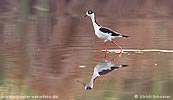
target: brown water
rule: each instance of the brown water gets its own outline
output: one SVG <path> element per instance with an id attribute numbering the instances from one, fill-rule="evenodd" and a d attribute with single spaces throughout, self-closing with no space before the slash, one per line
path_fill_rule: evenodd
<path id="1" fill-rule="evenodd" d="M 84 12 L 76 16 L 67 15 L 63 16 L 58 16 L 55 20 L 48 16 L 31 16 L 25 19 L 25 17 L 14 18 L 4 17 L 0 18 L 0 69 L 0 96 L 9 95 L 54 95 L 58 96 L 57 100 L 135 100 L 134 95 L 150 95 L 171 96 L 171 98 L 161 100 L 171 100 L 173 97 L 173 52 L 148 52 L 140 53 L 132 52 L 124 53 L 122 57 L 113 62 L 115 64 L 125 64 L 129 65 L 128 67 L 112 72 L 104 76 L 97 78 L 94 85 L 94 88 L 90 91 L 85 90 L 83 85 L 76 81 L 78 80 L 87 83 L 91 78 L 95 65 L 104 60 L 104 52 L 100 51 L 104 49 L 104 43 L 95 36 L 91 22 L 89 18 L 81 19 L 79 18 Z M 110 28 L 126 35 L 130 35 L 130 38 L 124 39 L 116 39 L 114 40 L 125 49 L 158 49 L 173 50 L 173 22 L 171 17 L 150 17 L 142 18 L 138 17 L 134 18 L 118 18 L 110 17 L 106 14 L 102 15 L 97 14 L 97 21 L 102 25 Z M 109 53 L 109 60 L 113 58 L 117 53 Z M 116 49 L 113 44 L 109 43 L 108 44 L 109 49 Z M 153 97 L 149 100 L 155 100 Z"/>

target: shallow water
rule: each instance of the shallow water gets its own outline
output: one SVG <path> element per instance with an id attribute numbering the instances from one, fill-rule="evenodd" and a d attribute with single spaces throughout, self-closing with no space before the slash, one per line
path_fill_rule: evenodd
<path id="1" fill-rule="evenodd" d="M 85 83 L 89 82 L 93 72 L 95 65 L 104 60 L 104 43 L 95 36 L 91 22 L 89 18 L 78 20 L 81 18 L 68 16 L 58 17 L 56 24 L 49 24 L 50 20 L 49 17 L 44 17 L 38 18 L 32 15 L 29 19 L 25 20 L 19 18 L 17 21 L 13 19 L 9 20 L 5 18 L 0 18 L 0 42 L 1 40 L 0 47 L 0 64 L 1 68 L 0 79 L 0 96 L 7 95 L 54 95 L 58 96 L 58 100 L 112 100 L 134 100 L 134 95 L 152 95 L 169 96 L 173 97 L 173 73 L 172 75 L 173 67 L 173 52 L 142 52 L 144 53 L 126 51 L 128 53 L 123 53 L 122 57 L 111 63 L 118 64 L 125 64 L 130 66 L 118 70 L 97 78 L 94 84 L 94 88 L 90 91 L 85 90 L 83 85 L 76 81 L 79 80 Z M 119 44 L 126 50 L 141 50 L 145 49 L 149 50 L 153 49 L 162 50 L 173 50 L 173 39 L 172 18 L 156 18 L 118 19 L 114 20 L 113 18 L 106 16 L 98 16 L 97 20 L 101 25 L 109 27 L 119 32 L 131 36 L 126 39 L 114 39 Z M 111 51 L 108 55 L 108 61 L 118 54 Z M 108 44 L 109 49 L 113 50 L 117 49 L 113 44 L 109 43 Z"/>

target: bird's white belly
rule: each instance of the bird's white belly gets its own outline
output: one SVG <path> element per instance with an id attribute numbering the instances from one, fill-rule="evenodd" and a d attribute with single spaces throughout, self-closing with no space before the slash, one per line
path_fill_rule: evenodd
<path id="1" fill-rule="evenodd" d="M 108 41 L 108 40 L 111 41 L 111 36 L 109 34 L 105 33 L 97 32 L 97 34 L 96 34 L 98 38 Z"/>

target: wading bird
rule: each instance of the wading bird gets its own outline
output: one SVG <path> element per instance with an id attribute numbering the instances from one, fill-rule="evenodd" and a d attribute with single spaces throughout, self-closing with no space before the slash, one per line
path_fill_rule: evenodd
<path id="1" fill-rule="evenodd" d="M 114 45 L 120 49 L 120 53 L 119 56 L 123 55 L 122 54 L 122 47 L 118 45 L 115 41 L 113 41 L 114 38 L 121 37 L 126 37 L 126 38 L 130 36 L 123 35 L 117 32 L 113 31 L 110 29 L 103 27 L 97 23 L 94 13 L 92 10 L 88 10 L 85 15 L 84 17 L 89 16 L 90 17 L 94 28 L 95 34 L 98 38 L 103 39 L 105 44 L 105 47 L 106 53 L 108 49 L 107 46 L 106 42 L 109 41 L 113 43 Z"/>

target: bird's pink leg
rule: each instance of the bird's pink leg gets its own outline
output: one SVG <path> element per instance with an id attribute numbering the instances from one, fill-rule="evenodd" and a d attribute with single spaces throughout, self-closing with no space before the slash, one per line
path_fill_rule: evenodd
<path id="1" fill-rule="evenodd" d="M 121 57 L 118 55 L 114 56 L 111 60 L 112 62 Z"/>
<path id="2" fill-rule="evenodd" d="M 106 41 L 105 43 L 105 47 L 106 53 L 108 49 L 107 46 Z"/>
<path id="3" fill-rule="evenodd" d="M 121 50 L 120 51 L 119 57 L 121 57 L 122 53 L 122 47 L 118 45 L 115 41 L 112 40 L 111 42 L 117 47 Z"/>
<path id="4" fill-rule="evenodd" d="M 104 59 L 107 60 L 107 53 L 108 55 L 107 50 L 108 50 L 106 42 L 105 43 L 105 48 L 106 52 L 105 50 L 105 55 Z"/>

